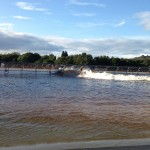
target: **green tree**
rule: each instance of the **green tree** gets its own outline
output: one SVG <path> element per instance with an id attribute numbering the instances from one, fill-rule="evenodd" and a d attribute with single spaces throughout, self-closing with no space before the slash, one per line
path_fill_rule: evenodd
<path id="1" fill-rule="evenodd" d="M 55 64 L 66 64 L 66 59 L 62 57 L 58 57 L 55 61 Z"/>
<path id="2" fill-rule="evenodd" d="M 67 57 L 68 55 L 67 51 L 62 51 L 61 57 Z"/>
<path id="3" fill-rule="evenodd" d="M 112 57 L 111 60 L 111 65 L 114 66 L 120 66 L 120 58 L 116 58 Z"/>
<path id="4" fill-rule="evenodd" d="M 49 57 L 49 63 L 54 63 L 56 59 L 56 58 L 57 57 L 52 54 L 50 54 Z"/>
<path id="5" fill-rule="evenodd" d="M 74 56 L 72 55 L 67 57 L 66 58 L 66 64 L 75 64 L 74 61 Z"/>
<path id="6" fill-rule="evenodd" d="M 98 56 L 100 57 L 95 57 L 93 61 L 94 64 L 97 65 L 111 65 L 111 61 L 109 57 L 107 56 Z"/>
<path id="7" fill-rule="evenodd" d="M 93 59 L 92 55 L 84 53 L 76 55 L 73 56 L 73 61 L 72 59 L 73 63 L 73 64 L 80 65 L 89 65 L 93 64 Z"/>
<path id="8" fill-rule="evenodd" d="M 147 67 L 150 67 L 150 59 L 144 59 L 143 61 L 143 65 Z"/>
<path id="9" fill-rule="evenodd" d="M 33 62 L 35 62 L 41 59 L 41 57 L 38 53 L 34 53 L 33 56 L 34 57 Z"/>
<path id="10" fill-rule="evenodd" d="M 52 54 L 48 55 L 45 55 L 40 58 L 37 62 L 40 63 L 54 63 L 56 59 L 56 58 L 57 57 Z"/>
<path id="11" fill-rule="evenodd" d="M 27 63 L 33 63 L 39 60 L 41 57 L 39 54 L 35 53 L 34 54 L 30 52 L 26 52 L 28 53 L 23 54 L 18 57 L 18 61 L 20 62 Z"/>
<path id="12" fill-rule="evenodd" d="M 15 52 L 11 53 L 1 55 L 1 61 L 6 62 L 18 62 L 18 60 L 17 60 L 20 55 L 19 53 Z"/>

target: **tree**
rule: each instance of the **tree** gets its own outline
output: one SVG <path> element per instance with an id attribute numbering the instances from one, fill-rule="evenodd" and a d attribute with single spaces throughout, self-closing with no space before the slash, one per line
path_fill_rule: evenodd
<path id="1" fill-rule="evenodd" d="M 18 62 L 18 60 L 17 60 L 20 55 L 19 53 L 15 52 L 11 53 L 1 55 L 1 61 L 6 62 Z"/>
<path id="2" fill-rule="evenodd" d="M 74 56 L 72 55 L 67 57 L 66 58 L 66 64 L 75 64 L 74 61 Z"/>
<path id="3" fill-rule="evenodd" d="M 98 57 L 94 57 L 93 62 L 94 65 L 100 65 L 99 62 L 99 57 L 97 56 Z"/>
<path id="4" fill-rule="evenodd" d="M 48 59 L 49 59 L 48 55 L 45 55 L 41 57 L 42 58 L 38 60 L 37 63 L 48 63 Z"/>
<path id="5" fill-rule="evenodd" d="M 97 65 L 111 65 L 111 61 L 109 57 L 107 56 L 98 56 L 100 57 L 95 57 L 93 61 L 94 64 Z"/>
<path id="6" fill-rule="evenodd" d="M 52 63 L 53 64 L 55 62 L 56 58 L 57 57 L 52 54 L 48 55 L 45 55 L 40 58 L 37 62 L 38 63 Z"/>
<path id="7" fill-rule="evenodd" d="M 111 60 L 112 67 L 113 66 L 120 66 L 120 58 L 116 58 L 112 57 Z"/>
<path id="8" fill-rule="evenodd" d="M 63 58 L 63 57 L 59 57 L 55 60 L 55 64 L 66 64 L 66 59 Z"/>
<path id="9" fill-rule="evenodd" d="M 57 57 L 52 54 L 50 54 L 49 57 L 49 63 L 54 63 L 56 59 L 56 58 Z"/>
<path id="10" fill-rule="evenodd" d="M 81 54 L 79 54 L 78 56 L 77 54 L 76 60 L 76 64 L 79 65 L 83 65 L 84 63 L 84 62 L 83 58 Z"/>
<path id="11" fill-rule="evenodd" d="M 41 56 L 37 53 L 34 53 L 33 56 L 34 57 L 33 62 L 35 62 L 39 60 L 40 58 L 41 60 Z"/>
<path id="12" fill-rule="evenodd" d="M 143 65 L 147 67 L 150 67 L 150 59 L 144 59 L 143 61 Z"/>
<path id="13" fill-rule="evenodd" d="M 18 61 L 20 62 L 27 63 L 33 63 L 39 60 L 41 57 L 39 54 L 35 53 L 34 54 L 29 52 L 26 53 L 18 57 Z"/>
<path id="14" fill-rule="evenodd" d="M 62 51 L 61 57 L 67 57 L 68 55 L 67 51 Z"/>
<path id="15" fill-rule="evenodd" d="M 150 56 L 146 55 L 148 56 L 141 55 L 143 56 L 132 58 L 133 59 L 117 58 L 113 57 L 109 58 L 108 56 L 97 56 L 93 58 L 92 55 L 84 53 L 81 54 L 71 55 L 69 57 L 67 51 L 62 51 L 61 57 L 55 58 L 57 57 L 52 54 L 41 56 L 37 53 L 34 53 L 28 52 L 21 55 L 20 54 L 16 52 L 5 54 L 0 54 L 0 61 L 5 63 L 6 62 L 14 62 L 33 63 L 49 63 L 54 64 L 52 63 L 60 64 L 64 64 L 81 65 L 98 65 L 117 66 L 124 66 L 143 67 L 149 67 L 150 65 Z"/>
<path id="16" fill-rule="evenodd" d="M 93 59 L 92 55 L 89 54 L 86 56 L 87 60 L 87 65 L 93 65 Z"/>
<path id="17" fill-rule="evenodd" d="M 67 60 L 68 62 L 69 60 L 67 51 L 62 51 L 61 57 L 58 57 L 55 61 L 56 64 L 67 64 Z"/>

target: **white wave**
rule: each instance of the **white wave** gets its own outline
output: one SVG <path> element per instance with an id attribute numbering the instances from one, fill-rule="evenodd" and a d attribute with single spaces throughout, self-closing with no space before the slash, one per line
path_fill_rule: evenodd
<path id="1" fill-rule="evenodd" d="M 116 74 L 105 72 L 93 72 L 89 69 L 84 69 L 78 77 L 86 78 L 97 79 L 113 80 L 117 80 L 128 81 L 150 81 L 150 75 L 137 75 L 121 74 Z"/>

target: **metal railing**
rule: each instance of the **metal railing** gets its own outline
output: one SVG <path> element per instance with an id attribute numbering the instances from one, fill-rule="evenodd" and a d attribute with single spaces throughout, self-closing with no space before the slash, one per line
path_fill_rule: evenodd
<path id="1" fill-rule="evenodd" d="M 150 67 L 137 67 L 119 66 L 110 66 L 92 65 L 87 66 L 85 65 L 64 65 L 48 64 L 44 64 L 26 63 L 5 63 L 1 62 L 0 65 L 0 71 L 4 71 L 4 74 L 7 75 L 11 72 L 9 71 L 15 70 L 20 71 L 20 75 L 21 75 L 25 72 L 23 71 L 33 71 L 36 75 L 38 71 L 45 71 L 49 73 L 50 75 L 52 70 L 58 70 L 60 68 L 72 67 L 80 69 L 81 67 L 87 69 L 85 68 L 89 68 L 94 72 L 110 72 L 115 74 L 116 73 L 136 74 L 150 74 Z"/>

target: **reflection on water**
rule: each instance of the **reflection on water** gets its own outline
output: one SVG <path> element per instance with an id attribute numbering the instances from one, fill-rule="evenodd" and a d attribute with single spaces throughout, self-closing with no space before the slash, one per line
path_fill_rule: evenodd
<path id="1" fill-rule="evenodd" d="M 0 77 L 0 146 L 7 146 L 27 144 L 44 143 L 58 142 L 79 141 L 97 140 L 106 139 L 117 139 L 140 138 L 150 138 L 150 83 L 147 81 L 123 81 L 86 79 L 76 78 L 54 77 L 45 76 L 43 77 L 26 78 L 4 77 Z"/>

